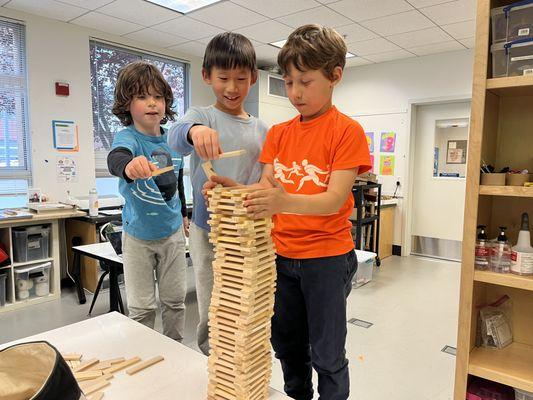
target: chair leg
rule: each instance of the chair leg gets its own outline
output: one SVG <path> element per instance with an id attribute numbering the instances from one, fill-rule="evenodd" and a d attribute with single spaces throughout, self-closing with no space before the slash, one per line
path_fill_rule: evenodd
<path id="1" fill-rule="evenodd" d="M 91 313 L 93 309 L 95 303 L 105 277 L 109 272 L 110 271 L 105 271 L 101 276 L 99 280 L 93 297 L 88 315 L 89 316 L 91 316 Z"/>
<path id="2" fill-rule="evenodd" d="M 117 289 L 117 295 L 119 306 L 120 312 L 125 315 L 125 312 L 123 303 L 120 290 L 120 285 Z"/>

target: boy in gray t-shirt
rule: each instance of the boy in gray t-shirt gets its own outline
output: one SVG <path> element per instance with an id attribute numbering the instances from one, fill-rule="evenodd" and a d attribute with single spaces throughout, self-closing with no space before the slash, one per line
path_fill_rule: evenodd
<path id="1" fill-rule="evenodd" d="M 206 49 L 203 63 L 202 74 L 204 81 L 211 86 L 216 98 L 215 104 L 207 107 L 191 107 L 181 119 L 171 127 L 168 136 L 168 142 L 171 148 L 184 155 L 191 154 L 190 173 L 193 189 L 193 212 L 190 233 L 189 249 L 195 271 L 197 300 L 200 320 L 197 329 L 198 346 L 205 355 L 209 354 L 208 331 L 208 312 L 210 304 L 213 281 L 212 263 L 214 259 L 214 250 L 208 239 L 209 226 L 206 206 L 201 190 L 207 178 L 200 164 L 210 159 L 217 174 L 229 177 L 241 183 L 249 184 L 257 182 L 261 175 L 261 165 L 257 161 L 268 129 L 267 125 L 244 111 L 243 105 L 250 88 L 256 82 L 257 76 L 255 51 L 250 41 L 241 34 L 227 32 L 215 36 L 209 43 Z M 218 154 L 241 149 L 247 150 L 245 154 L 235 158 L 218 160 Z"/>

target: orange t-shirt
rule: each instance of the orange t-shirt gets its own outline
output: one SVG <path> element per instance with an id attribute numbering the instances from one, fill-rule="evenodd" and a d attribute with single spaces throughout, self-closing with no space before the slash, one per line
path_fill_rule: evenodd
<path id="1" fill-rule="evenodd" d="M 318 118 L 305 122 L 300 122 L 300 116 L 281 124 L 273 126 L 268 133 L 259 161 L 263 163 L 273 165 L 275 178 L 288 193 L 310 195 L 326 192 L 331 171 L 359 168 L 359 173 L 365 173 L 371 168 L 369 150 L 363 129 L 357 122 L 341 113 L 334 106 Z M 346 201 L 337 213 L 330 215 L 315 215 L 278 214 L 273 217 L 274 227 L 272 231 L 277 253 L 285 257 L 299 259 L 324 257 L 345 254 L 354 248 L 351 232 L 351 224 L 348 219 L 354 206 L 353 196 L 349 195 Z"/>

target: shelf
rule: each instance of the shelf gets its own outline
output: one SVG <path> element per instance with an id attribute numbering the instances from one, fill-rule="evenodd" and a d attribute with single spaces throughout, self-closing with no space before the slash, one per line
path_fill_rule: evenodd
<path id="1" fill-rule="evenodd" d="M 487 82 L 486 86 L 488 90 L 495 94 L 499 96 L 533 96 L 533 76 L 518 76 L 514 77 L 510 77 L 487 79 Z"/>
<path id="2" fill-rule="evenodd" d="M 24 262 L 17 262 L 12 264 L 13 267 L 19 267 L 36 264 L 50 262 L 54 260 L 54 259 L 50 257 L 50 258 L 35 260 Z"/>
<path id="3" fill-rule="evenodd" d="M 361 225 L 366 225 L 379 219 L 377 215 L 374 215 L 374 216 L 361 219 Z M 350 220 L 350 221 L 354 227 L 355 226 L 357 225 L 357 220 Z"/>
<path id="4" fill-rule="evenodd" d="M 480 185 L 479 194 L 482 195 L 501 196 L 522 197 L 526 197 L 533 198 L 533 187 L 515 186 L 494 186 Z"/>
<path id="5" fill-rule="evenodd" d="M 474 280 L 479 282 L 483 282 L 493 284 L 526 290 L 533 291 L 533 276 L 522 276 L 509 273 L 505 274 L 488 271 L 480 271 L 476 270 L 474 273 Z"/>
<path id="6" fill-rule="evenodd" d="M 0 313 L 12 311 L 23 308 L 29 305 L 38 304 L 58 299 L 60 294 L 52 293 L 48 294 L 50 295 L 39 297 L 35 297 L 30 299 L 22 300 L 17 300 L 13 303 L 14 302 L 8 302 L 4 307 L 0 307 Z"/>
<path id="7" fill-rule="evenodd" d="M 517 343 L 513 343 L 502 350 L 498 350 L 482 348 L 476 348 L 471 351 L 468 372 L 473 375 L 486 379 L 494 381 L 530 392 L 533 392 L 533 347 Z"/>
<path id="8" fill-rule="evenodd" d="M 376 214 L 375 216 L 364 218 L 362 220 L 362 225 L 365 225 L 375 221 L 378 220 L 378 216 Z"/>

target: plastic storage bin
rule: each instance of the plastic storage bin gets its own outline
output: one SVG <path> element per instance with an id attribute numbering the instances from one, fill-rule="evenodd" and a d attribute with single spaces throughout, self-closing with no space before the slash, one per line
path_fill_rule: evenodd
<path id="1" fill-rule="evenodd" d="M 49 244 L 50 226 L 29 226 L 31 227 L 13 228 L 12 230 L 13 244 L 13 256 L 14 262 L 24 262 L 48 258 L 49 256 Z"/>
<path id="2" fill-rule="evenodd" d="M 515 400 L 533 400 L 533 393 L 524 391 L 520 389 L 515 388 Z"/>
<path id="3" fill-rule="evenodd" d="M 491 9 L 492 33 L 492 43 L 504 42 L 508 42 L 521 39 L 533 38 L 533 0 L 526 0 L 511 4 L 507 6 Z"/>
<path id="4" fill-rule="evenodd" d="M 493 78 L 513 76 L 522 76 L 529 75 L 533 76 L 533 38 L 506 43 L 498 43 L 491 46 L 492 60 L 492 66 Z"/>
<path id="5" fill-rule="evenodd" d="M 372 280 L 374 260 L 376 256 L 376 253 L 366 251 L 356 250 L 356 254 L 358 263 L 358 267 L 356 272 L 354 281 L 355 287 L 361 286 L 371 281 Z"/>
<path id="6" fill-rule="evenodd" d="M 5 273 L 0 273 L 0 307 L 1 307 L 5 306 L 6 302 L 7 292 L 6 290 L 7 286 L 7 274 Z"/>
<path id="7" fill-rule="evenodd" d="M 17 300 L 24 300 L 30 298 L 47 296 L 50 292 L 50 271 L 52 263 L 46 263 L 24 268 L 18 268 L 14 270 L 15 276 L 15 292 Z"/>

